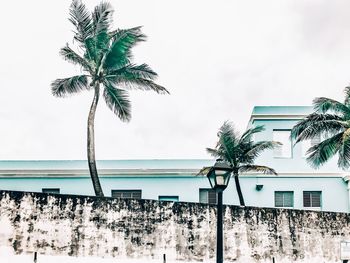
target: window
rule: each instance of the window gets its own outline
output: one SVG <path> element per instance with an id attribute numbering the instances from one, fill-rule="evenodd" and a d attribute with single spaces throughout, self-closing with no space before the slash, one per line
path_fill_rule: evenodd
<path id="1" fill-rule="evenodd" d="M 201 203 L 212 204 L 216 204 L 217 202 L 217 192 L 212 189 L 199 189 L 199 202 Z"/>
<path id="2" fill-rule="evenodd" d="M 140 190 L 112 190 L 111 193 L 112 197 L 116 198 L 131 199 L 141 199 L 142 193 L 142 191 Z"/>
<path id="3" fill-rule="evenodd" d="M 58 188 L 42 188 L 42 193 L 49 193 L 56 194 L 60 194 L 60 189 Z"/>
<path id="4" fill-rule="evenodd" d="M 292 156 L 292 146 L 290 138 L 290 130 L 273 130 L 273 141 L 277 141 L 281 143 L 283 145 L 277 146 L 279 147 L 274 148 L 273 156 L 275 157 L 282 158 L 291 158 Z"/>
<path id="5" fill-rule="evenodd" d="M 303 194 L 303 205 L 304 207 L 315 208 L 321 208 L 321 191 L 304 191 Z"/>
<path id="6" fill-rule="evenodd" d="M 302 141 L 302 156 L 305 157 L 307 156 L 307 151 L 312 147 L 320 143 L 321 141 L 321 136 L 317 136 L 309 140 Z"/>
<path id="7" fill-rule="evenodd" d="M 294 195 L 293 191 L 275 191 L 275 207 L 287 207 L 291 208 L 294 207 Z"/>
<path id="8" fill-rule="evenodd" d="M 179 196 L 159 196 L 158 199 L 160 201 L 172 201 L 174 202 L 179 201 Z"/>

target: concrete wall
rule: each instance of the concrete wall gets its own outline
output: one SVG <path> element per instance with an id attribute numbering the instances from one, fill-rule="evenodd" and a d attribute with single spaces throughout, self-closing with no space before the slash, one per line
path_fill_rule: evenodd
<path id="1" fill-rule="evenodd" d="M 31 253 L 36 251 L 42 254 L 53 255 L 116 257 L 116 262 L 125 258 L 144 259 L 159 259 L 160 263 L 165 253 L 168 261 L 184 262 L 205 261 L 214 261 L 215 253 L 215 207 L 191 203 L 160 202 L 148 200 L 122 200 L 107 198 L 101 199 L 88 197 L 0 191 L 0 248 L 10 248 L 16 253 Z M 248 207 L 243 208 L 228 205 L 225 209 L 225 262 L 271 262 L 274 257 L 276 262 L 340 262 L 339 254 L 340 241 L 350 239 L 350 215 L 341 213 L 301 211 L 297 210 L 283 210 L 268 208 L 261 209 Z"/>

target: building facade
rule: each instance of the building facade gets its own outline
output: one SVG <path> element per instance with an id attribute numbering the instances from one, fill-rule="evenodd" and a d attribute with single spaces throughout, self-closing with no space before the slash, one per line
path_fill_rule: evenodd
<path id="1" fill-rule="evenodd" d="M 272 151 L 266 151 L 257 159 L 256 163 L 273 167 L 279 175 L 269 175 L 247 174 L 240 177 L 242 190 L 247 206 L 288 208 L 342 212 L 350 212 L 348 183 L 350 178 L 347 172 L 337 168 L 336 160 L 332 160 L 320 169 L 314 170 L 306 161 L 306 150 L 312 145 L 318 142 L 318 139 L 294 145 L 290 138 L 290 130 L 297 122 L 312 111 L 312 107 L 299 107 L 257 106 L 253 111 L 248 126 L 265 125 L 265 130 L 255 136 L 254 140 L 274 140 L 282 142 L 282 146 Z M 216 194 L 211 190 L 207 178 L 196 175 L 203 166 L 213 166 L 214 160 L 207 160 L 102 160 L 97 162 L 101 183 L 106 196 L 121 198 L 136 198 L 174 201 L 216 203 Z M 52 193 L 86 195 L 94 195 L 86 161 L 0 161 L 0 190 L 30 191 Z M 233 179 L 224 193 L 224 203 L 237 205 L 239 202 Z"/>

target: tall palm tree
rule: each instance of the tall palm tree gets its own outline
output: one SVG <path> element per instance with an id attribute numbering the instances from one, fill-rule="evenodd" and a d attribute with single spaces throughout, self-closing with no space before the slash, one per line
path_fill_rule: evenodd
<path id="1" fill-rule="evenodd" d="M 87 142 L 87 154 L 90 173 L 95 193 L 98 196 L 104 196 L 98 176 L 95 158 L 94 131 L 94 125 L 95 113 L 101 92 L 108 107 L 123 121 L 129 121 L 131 117 L 131 108 L 128 91 L 130 89 L 152 90 L 158 93 L 168 93 L 167 89 L 153 82 L 158 75 L 146 64 L 137 65 L 132 63 L 132 56 L 131 49 L 140 42 L 145 41 L 146 37 L 141 31 L 140 27 L 111 30 L 113 9 L 110 4 L 106 2 L 102 2 L 90 13 L 82 2 L 78 0 L 73 0 L 70 9 L 70 22 L 75 26 L 74 39 L 78 46 L 77 51 L 74 51 L 68 44 L 60 50 L 60 54 L 64 59 L 72 63 L 80 66 L 82 74 L 53 81 L 51 85 L 53 96 L 62 97 L 85 90 L 93 90 L 94 94 L 88 117 Z"/>
<path id="2" fill-rule="evenodd" d="M 338 166 L 344 170 L 350 167 L 350 87 L 345 87 L 345 99 L 343 103 L 332 99 L 323 97 L 315 98 L 313 102 L 314 112 L 308 115 L 294 126 L 291 132 L 291 138 L 295 139 L 295 143 L 316 138 L 326 138 L 319 143 L 311 147 L 307 152 L 307 160 L 313 168 L 318 168 L 328 161 L 329 159 L 338 154 Z"/>
<path id="3" fill-rule="evenodd" d="M 274 174 L 277 175 L 275 170 L 266 166 L 254 164 L 255 159 L 264 151 L 268 149 L 273 149 L 279 146 L 280 142 L 270 141 L 262 141 L 254 142 L 252 138 L 253 135 L 264 130 L 264 126 L 257 126 L 249 129 L 241 135 L 237 132 L 232 124 L 226 121 L 221 127 L 217 135 L 218 137 L 218 141 L 215 148 L 207 148 L 206 151 L 214 157 L 222 160 L 232 167 L 232 171 L 235 181 L 236 189 L 241 206 L 244 206 L 245 204 L 239 181 L 239 174 L 254 172 L 252 173 Z M 202 174 L 206 174 L 211 167 L 205 167 L 199 172 Z"/>

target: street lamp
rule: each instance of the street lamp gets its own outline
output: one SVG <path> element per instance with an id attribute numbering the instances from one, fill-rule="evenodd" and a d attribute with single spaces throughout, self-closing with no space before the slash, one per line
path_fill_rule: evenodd
<path id="1" fill-rule="evenodd" d="M 226 188 L 229 182 L 231 176 L 232 168 L 226 163 L 222 159 L 217 159 L 215 164 L 210 169 L 207 175 L 211 186 L 217 193 L 217 251 L 217 263 L 223 263 L 223 192 Z"/>

